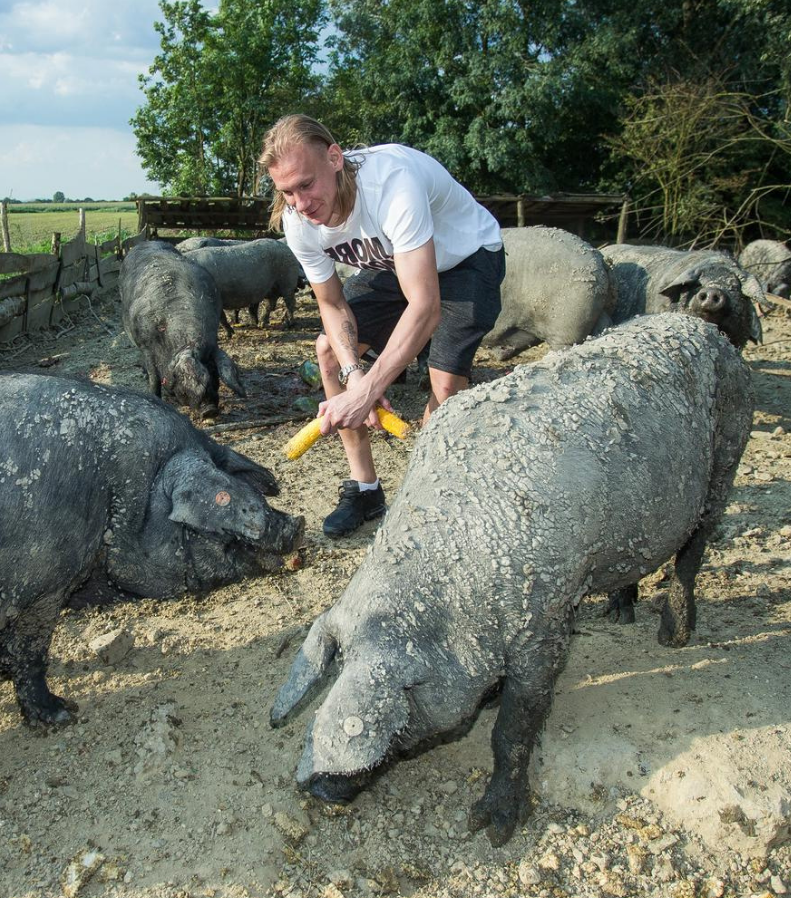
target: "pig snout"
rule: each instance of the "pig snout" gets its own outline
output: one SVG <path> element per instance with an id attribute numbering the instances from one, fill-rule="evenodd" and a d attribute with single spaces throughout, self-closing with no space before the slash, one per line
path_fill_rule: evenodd
<path id="1" fill-rule="evenodd" d="M 325 802 L 332 803 L 350 803 L 366 785 L 367 777 L 360 775 L 347 776 L 335 774 L 317 774 L 310 779 L 308 783 L 302 786 L 304 790 L 309 792 L 315 797 Z"/>
<path id="2" fill-rule="evenodd" d="M 701 317 L 712 318 L 719 316 L 727 310 L 728 304 L 728 300 L 725 292 L 718 288 L 712 287 L 708 287 L 700 290 L 695 294 L 692 300 L 691 305 L 693 312 L 697 312 Z"/>
<path id="3" fill-rule="evenodd" d="M 219 413 L 219 407 L 217 402 L 209 400 L 206 400 L 201 403 L 198 410 L 199 417 L 203 420 L 216 418 Z"/>
<path id="4" fill-rule="evenodd" d="M 280 512 L 276 512 L 270 509 L 270 518 L 262 541 L 266 548 L 266 553 L 286 554 L 294 551 L 303 545 L 306 522 L 303 516 L 294 517 Z"/>

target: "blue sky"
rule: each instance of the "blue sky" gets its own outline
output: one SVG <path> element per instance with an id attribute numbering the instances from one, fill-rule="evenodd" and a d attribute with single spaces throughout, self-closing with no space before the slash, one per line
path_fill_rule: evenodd
<path id="1" fill-rule="evenodd" d="M 152 25 L 162 18 L 157 0 L 134 0 L 130 3 L 95 0 L 0 0 L 0 197 L 10 196 L 17 199 L 51 198 L 57 190 L 72 198 L 119 199 L 132 192 L 158 192 L 160 186 L 147 180 L 135 151 L 135 139 L 128 121 L 145 98 L 137 82 L 138 74 L 147 70 L 159 48 L 159 38 Z M 218 2 L 204 0 L 204 8 L 216 9 Z"/>

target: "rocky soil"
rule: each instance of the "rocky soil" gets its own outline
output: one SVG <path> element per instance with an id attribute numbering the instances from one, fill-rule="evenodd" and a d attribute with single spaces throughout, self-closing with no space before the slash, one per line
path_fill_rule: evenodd
<path id="1" fill-rule="evenodd" d="M 340 595 L 372 538 L 375 523 L 353 538 L 331 543 L 320 532 L 346 471 L 340 441 L 326 438 L 298 461 L 287 462 L 281 449 L 300 424 L 293 402 L 312 393 L 299 374 L 300 363 L 311 358 L 319 323 L 314 301 L 302 295 L 295 329 L 285 331 L 276 312 L 267 331 L 242 324 L 224 345 L 242 367 L 250 396 L 243 402 L 227 392 L 213 435 L 273 469 L 281 482 L 280 507 L 307 517 L 309 541 L 288 570 L 220 589 L 210 595 L 64 611 L 51 651 L 50 683 L 80 703 L 78 724 L 42 736 L 22 725 L 10 684 L 0 682 L 0 897 L 215 898 L 372 896 L 652 896 L 674 898 L 784 895 L 791 887 L 791 591 L 791 320 L 775 312 L 765 320 L 765 345 L 745 351 L 759 396 L 753 432 L 726 515 L 708 551 L 699 581 L 698 630 L 686 649 L 663 649 L 655 640 L 664 575 L 661 571 L 644 582 L 635 626 L 618 626 L 602 618 L 602 599 L 585 601 L 548 726 L 533 766 L 534 813 L 505 848 L 494 850 L 483 834 L 469 835 L 465 817 L 491 770 L 490 731 L 497 708 L 484 709 L 468 735 L 393 766 L 349 807 L 325 806 L 295 790 L 294 778 L 308 713 L 280 730 L 269 729 L 268 711 L 309 622 Z M 117 292 L 107 289 L 69 330 L 0 350 L 0 368 L 47 365 L 53 373 L 86 375 L 98 381 L 146 388 L 138 354 L 120 329 Z M 376 435 L 373 448 L 384 487 L 392 497 L 404 473 L 414 436 L 402 442 Z M 412 371 L 407 384 L 390 390 L 394 408 L 417 426 L 425 398 Z M 482 352 L 475 377 L 493 379 L 505 370 Z M 516 360 L 529 363 L 541 349 Z"/>

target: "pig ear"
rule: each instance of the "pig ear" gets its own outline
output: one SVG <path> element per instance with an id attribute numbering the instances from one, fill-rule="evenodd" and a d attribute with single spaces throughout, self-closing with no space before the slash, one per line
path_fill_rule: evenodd
<path id="1" fill-rule="evenodd" d="M 240 377 L 238 367 L 231 357 L 223 350 L 218 347 L 215 353 L 215 358 L 220 379 L 237 395 L 243 398 L 247 395 L 240 381 Z"/>
<path id="2" fill-rule="evenodd" d="M 283 726 L 297 707 L 309 701 L 312 696 L 321 686 L 338 648 L 337 640 L 328 632 L 326 625 L 327 611 L 314 622 L 292 665 L 288 679 L 279 691 L 270 714 L 270 722 L 273 727 Z"/>
<path id="3" fill-rule="evenodd" d="M 254 487 L 266 496 L 279 496 L 279 487 L 275 477 L 270 470 L 239 454 L 230 449 L 223 447 L 226 451 L 219 463 L 222 469 L 233 475 L 240 475 Z"/>
<path id="4" fill-rule="evenodd" d="M 226 514 L 216 515 L 216 510 L 229 504 L 234 487 L 231 478 L 216 466 L 211 459 L 196 452 L 187 450 L 173 456 L 164 467 L 162 475 L 162 487 L 171 502 L 170 520 L 187 526 L 196 531 L 207 533 L 226 533 L 233 520 Z"/>
<path id="5" fill-rule="evenodd" d="M 739 277 L 743 294 L 748 300 L 747 304 L 749 309 L 748 314 L 750 318 L 750 330 L 749 337 L 755 344 L 762 343 L 762 326 L 756 310 L 755 305 L 765 301 L 765 294 L 758 280 L 755 276 L 745 272 L 739 272 Z"/>
<path id="6" fill-rule="evenodd" d="M 659 293 L 667 297 L 674 303 L 678 302 L 683 289 L 699 283 L 700 271 L 698 268 L 688 268 L 672 281 L 660 288 Z"/>
<path id="7" fill-rule="evenodd" d="M 312 755 L 313 773 L 340 774 L 346 775 L 369 770 L 381 764 L 386 758 L 394 739 L 408 727 L 410 708 L 406 687 L 396 673 L 385 668 L 373 669 L 359 661 L 345 667 L 316 716 L 313 731 Z"/>

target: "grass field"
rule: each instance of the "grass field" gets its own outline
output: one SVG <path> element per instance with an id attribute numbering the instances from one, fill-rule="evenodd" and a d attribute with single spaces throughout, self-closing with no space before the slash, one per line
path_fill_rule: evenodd
<path id="1" fill-rule="evenodd" d="M 135 203 L 125 203 L 77 204 L 71 205 L 35 204 L 9 205 L 8 210 L 8 220 L 11 251 L 19 253 L 49 252 L 53 232 L 60 232 L 64 242 L 76 235 L 79 227 L 79 208 L 85 209 L 87 239 L 92 242 L 97 237 L 102 241 L 117 235 L 120 223 L 123 239 L 137 232 L 137 212 Z"/>

